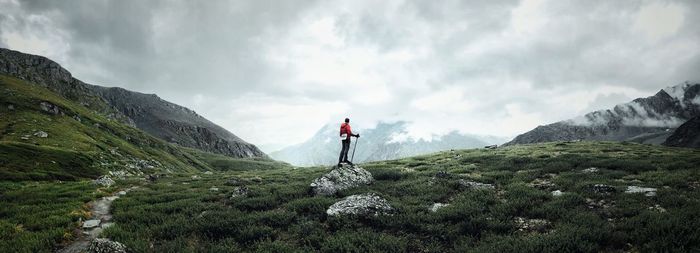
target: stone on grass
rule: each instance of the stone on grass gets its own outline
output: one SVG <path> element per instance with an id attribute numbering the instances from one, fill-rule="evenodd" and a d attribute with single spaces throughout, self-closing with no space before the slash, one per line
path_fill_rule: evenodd
<path id="1" fill-rule="evenodd" d="M 462 186 L 470 189 L 485 190 L 491 190 L 495 189 L 495 186 L 492 184 L 482 183 L 473 181 L 463 180 L 465 179 L 461 179 L 457 182 Z"/>
<path id="2" fill-rule="evenodd" d="M 61 111 L 59 107 L 48 102 L 46 102 L 44 101 L 39 104 L 42 111 L 46 112 L 50 114 L 57 115 L 61 113 Z"/>
<path id="3" fill-rule="evenodd" d="M 547 229 L 551 227 L 551 223 L 549 221 L 542 219 L 529 219 L 521 217 L 516 217 L 515 219 L 516 227 L 517 225 L 519 231 L 530 232 L 546 232 Z"/>
<path id="4" fill-rule="evenodd" d="M 529 185 L 530 186 L 537 189 L 543 190 L 547 190 L 551 189 L 555 187 L 555 184 L 551 182 L 552 181 L 546 179 L 536 178 L 536 179 L 532 181 Z"/>
<path id="5" fill-rule="evenodd" d="M 235 178 L 229 178 L 224 184 L 224 185 L 231 186 L 238 186 L 242 185 L 242 183 L 239 179 Z"/>
<path id="6" fill-rule="evenodd" d="M 90 219 L 92 220 L 88 220 L 83 223 L 82 228 L 89 229 L 99 227 L 101 220 L 97 219 Z"/>
<path id="7" fill-rule="evenodd" d="M 603 194 L 605 195 L 610 194 L 616 192 L 616 188 L 612 186 L 603 184 L 595 184 L 590 187 L 593 192 L 597 194 Z"/>
<path id="8" fill-rule="evenodd" d="M 201 178 L 199 176 L 195 175 L 194 175 L 190 177 L 192 178 L 191 179 L 195 180 Z"/>
<path id="9" fill-rule="evenodd" d="M 599 172 L 599 169 L 594 167 L 590 167 L 592 168 L 588 168 L 581 171 L 584 173 L 595 173 Z"/>
<path id="10" fill-rule="evenodd" d="M 371 184 L 374 180 L 371 173 L 359 167 L 351 165 L 342 165 L 340 166 L 334 166 L 331 171 L 316 179 L 310 184 L 310 186 L 314 195 L 334 195 L 339 191 L 365 185 Z"/>
<path id="11" fill-rule="evenodd" d="M 564 195 L 562 194 L 564 193 L 560 190 L 556 190 L 551 192 L 552 196 L 557 197 Z"/>
<path id="12" fill-rule="evenodd" d="M 96 238 L 90 242 L 88 249 L 88 253 L 127 253 L 126 246 L 118 242 L 112 241 L 108 239 L 104 238 Z"/>
<path id="13" fill-rule="evenodd" d="M 449 206 L 451 204 L 441 203 L 433 203 L 429 209 L 431 212 L 435 212 L 442 208 Z"/>
<path id="14" fill-rule="evenodd" d="M 34 136 L 36 136 L 40 138 L 46 138 L 48 137 L 48 133 L 47 133 L 43 131 L 38 131 L 34 133 Z"/>
<path id="15" fill-rule="evenodd" d="M 108 187 L 114 184 L 116 182 L 109 177 L 110 176 L 104 175 L 99 178 L 94 180 L 93 179 L 93 183 L 101 186 Z"/>
<path id="16" fill-rule="evenodd" d="M 238 187 L 235 187 L 232 193 L 230 198 L 233 199 L 233 198 L 244 197 L 248 195 L 249 191 L 250 190 L 246 187 L 242 186 Z"/>
<path id="17" fill-rule="evenodd" d="M 208 190 L 213 191 L 219 191 L 219 188 L 215 187 L 212 187 Z"/>
<path id="18" fill-rule="evenodd" d="M 127 192 L 125 191 L 120 191 L 119 190 L 118 195 L 123 196 L 127 194 Z"/>
<path id="19" fill-rule="evenodd" d="M 644 193 L 645 196 L 649 197 L 656 196 L 656 192 L 657 190 L 656 188 L 652 188 L 635 186 L 628 186 L 625 192 L 626 193 Z"/>
<path id="20" fill-rule="evenodd" d="M 326 212 L 328 216 L 349 215 L 372 215 L 374 216 L 392 214 L 394 209 L 387 200 L 373 193 L 368 193 L 366 194 L 352 195 L 347 197 L 342 200 L 335 203 L 328 208 Z"/>
<path id="21" fill-rule="evenodd" d="M 213 175 L 213 172 L 209 171 L 204 172 L 205 175 Z"/>

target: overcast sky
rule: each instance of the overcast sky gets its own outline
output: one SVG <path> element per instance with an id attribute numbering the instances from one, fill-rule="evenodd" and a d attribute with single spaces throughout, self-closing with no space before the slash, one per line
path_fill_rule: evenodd
<path id="1" fill-rule="evenodd" d="M 348 115 L 358 125 L 370 127 L 378 121 L 412 121 L 410 130 L 415 137 L 426 137 L 455 130 L 466 133 L 512 136 L 537 126 L 573 117 L 595 109 L 607 108 L 634 98 L 652 95 L 661 88 L 700 78 L 700 1 L 572 1 L 550 0 L 500 1 L 277 1 L 124 1 L 30 1 L 0 0 L 0 46 L 49 57 L 63 65 L 77 78 L 89 83 L 106 86 L 118 86 L 145 93 L 156 93 L 162 98 L 190 108 L 267 152 L 305 140 L 326 123 L 339 122 Z"/>

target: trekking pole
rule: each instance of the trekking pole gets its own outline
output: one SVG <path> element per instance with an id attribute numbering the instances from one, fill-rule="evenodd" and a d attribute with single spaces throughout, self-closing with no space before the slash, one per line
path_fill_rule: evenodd
<path id="1" fill-rule="evenodd" d="M 359 138 L 360 137 L 356 138 L 356 141 L 354 146 L 353 151 L 351 158 L 351 161 L 350 161 L 352 164 L 354 157 L 355 151 L 357 144 L 358 140 L 359 142 Z"/>

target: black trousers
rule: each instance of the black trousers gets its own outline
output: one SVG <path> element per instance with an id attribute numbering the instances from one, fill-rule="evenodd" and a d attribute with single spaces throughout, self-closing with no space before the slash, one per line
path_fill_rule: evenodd
<path id="1" fill-rule="evenodd" d="M 348 139 L 344 140 L 342 140 L 342 147 L 339 158 L 339 163 L 343 162 L 348 161 L 348 154 L 350 146 L 350 140 Z"/>

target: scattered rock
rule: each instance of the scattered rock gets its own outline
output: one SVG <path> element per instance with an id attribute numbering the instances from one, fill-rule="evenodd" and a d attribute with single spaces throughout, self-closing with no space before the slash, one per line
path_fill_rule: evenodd
<path id="1" fill-rule="evenodd" d="M 193 175 L 192 177 L 191 175 L 191 179 L 196 180 L 196 179 L 200 179 L 201 178 L 197 175 Z"/>
<path id="2" fill-rule="evenodd" d="M 88 220 L 83 223 L 82 228 L 89 229 L 95 228 L 100 226 L 101 220 L 97 219 L 91 219 L 93 220 Z"/>
<path id="3" fill-rule="evenodd" d="M 616 192 L 616 188 L 612 186 L 603 184 L 595 184 L 590 187 L 590 188 L 594 193 L 599 194 L 607 195 L 612 193 Z"/>
<path id="4" fill-rule="evenodd" d="M 246 187 L 243 186 L 239 187 L 235 187 L 230 198 L 233 199 L 233 198 L 244 197 L 248 195 L 249 191 L 250 190 Z"/>
<path id="5" fill-rule="evenodd" d="M 666 209 L 657 204 L 653 205 L 655 206 L 648 207 L 648 210 L 655 211 L 661 213 L 665 213 L 666 211 Z"/>
<path id="6" fill-rule="evenodd" d="M 118 178 L 122 179 L 130 175 L 130 173 L 129 173 L 124 170 L 119 170 L 117 171 L 109 171 L 108 173 L 112 176 L 116 178 Z"/>
<path id="7" fill-rule="evenodd" d="M 599 169 L 594 167 L 590 167 L 592 168 L 583 169 L 582 172 L 585 173 L 592 174 L 590 173 L 595 173 L 599 172 Z"/>
<path id="8" fill-rule="evenodd" d="M 486 149 L 495 149 L 499 146 L 497 145 L 489 145 L 484 147 Z"/>
<path id="9" fill-rule="evenodd" d="M 219 188 L 215 187 L 212 187 L 208 190 L 213 191 L 219 191 Z"/>
<path id="10" fill-rule="evenodd" d="M 446 207 L 450 205 L 451 204 L 439 203 L 434 203 L 434 205 L 433 203 L 429 209 L 431 212 L 435 212 L 440 209 L 444 207 Z"/>
<path id="11" fill-rule="evenodd" d="M 10 104 L 8 106 L 7 104 L 7 109 L 10 110 L 14 110 L 15 109 L 14 105 Z"/>
<path id="12" fill-rule="evenodd" d="M 262 178 L 258 176 L 254 177 L 250 180 L 257 183 L 258 183 L 262 182 Z"/>
<path id="13" fill-rule="evenodd" d="M 328 208 L 326 212 L 329 216 L 334 216 L 346 214 L 355 215 L 372 215 L 376 216 L 381 215 L 391 214 L 394 210 L 387 200 L 373 193 L 369 193 L 365 194 L 353 195 L 347 197 L 342 200 L 335 203 Z"/>
<path id="14" fill-rule="evenodd" d="M 150 182 L 156 182 L 160 177 L 159 175 L 155 174 L 149 174 L 145 176 L 146 180 Z"/>
<path id="15" fill-rule="evenodd" d="M 610 207 L 614 206 L 615 202 L 613 201 L 608 201 L 604 199 L 598 200 L 598 201 L 588 198 L 585 199 L 588 208 L 591 209 L 601 209 L 605 210 L 610 208 Z"/>
<path id="16" fill-rule="evenodd" d="M 550 181 L 546 179 L 537 178 L 530 183 L 528 185 L 534 188 L 536 188 L 542 190 L 547 190 L 551 189 L 555 187 L 555 184 Z"/>
<path id="17" fill-rule="evenodd" d="M 37 131 L 39 132 L 35 132 L 33 135 L 38 137 L 41 138 L 46 138 L 48 137 L 48 133 L 47 133 L 43 131 Z"/>
<path id="18" fill-rule="evenodd" d="M 93 179 L 93 183 L 101 186 L 108 187 L 114 184 L 116 182 L 109 177 L 110 176 L 104 175 L 99 178 L 94 180 Z"/>
<path id="19" fill-rule="evenodd" d="M 59 107 L 48 102 L 44 101 L 39 104 L 42 111 L 46 112 L 50 114 L 56 115 L 61 114 L 61 111 Z"/>
<path id="20" fill-rule="evenodd" d="M 495 189 L 495 186 L 492 184 L 482 183 L 461 179 L 457 181 L 460 185 L 469 189 L 486 190 L 490 190 Z"/>
<path id="21" fill-rule="evenodd" d="M 205 175 L 213 175 L 213 172 L 209 171 L 204 172 Z"/>
<path id="22" fill-rule="evenodd" d="M 449 179 L 453 177 L 454 176 L 450 173 L 445 171 L 438 171 L 432 179 L 434 180 L 441 179 Z"/>
<path id="23" fill-rule="evenodd" d="M 544 232 L 551 227 L 551 223 L 549 221 L 542 219 L 529 219 L 521 217 L 516 217 L 515 219 L 516 227 L 517 225 L 519 231 L 530 232 L 540 232 L 540 233 Z"/>
<path id="24" fill-rule="evenodd" d="M 557 197 L 562 196 L 563 194 L 563 192 L 559 190 L 556 190 L 551 192 L 552 196 Z"/>
<path id="25" fill-rule="evenodd" d="M 233 178 L 229 178 L 224 184 L 224 185 L 231 186 L 239 186 L 244 184 L 238 179 L 234 178 Z"/>
<path id="26" fill-rule="evenodd" d="M 28 135 L 23 135 L 25 136 L 21 136 L 20 139 L 23 140 L 29 140 L 30 138 L 30 136 Z"/>
<path id="27" fill-rule="evenodd" d="M 651 188 L 635 186 L 628 186 L 625 192 L 626 193 L 644 193 L 645 196 L 649 197 L 656 196 L 657 189 L 655 188 Z"/>
<path id="28" fill-rule="evenodd" d="M 127 194 L 127 192 L 125 191 L 119 191 L 117 194 L 121 196 L 123 196 Z"/>
<path id="29" fill-rule="evenodd" d="M 108 239 L 104 238 L 99 238 L 92 240 L 88 249 L 88 253 L 127 253 L 126 246 L 118 242 L 112 241 Z"/>
<path id="30" fill-rule="evenodd" d="M 330 172 L 314 180 L 310 185 L 311 188 L 314 195 L 335 195 L 338 191 L 356 187 L 362 185 L 371 184 L 374 180 L 371 173 L 359 167 L 350 165 L 342 165 L 340 166 L 334 166 Z"/>

